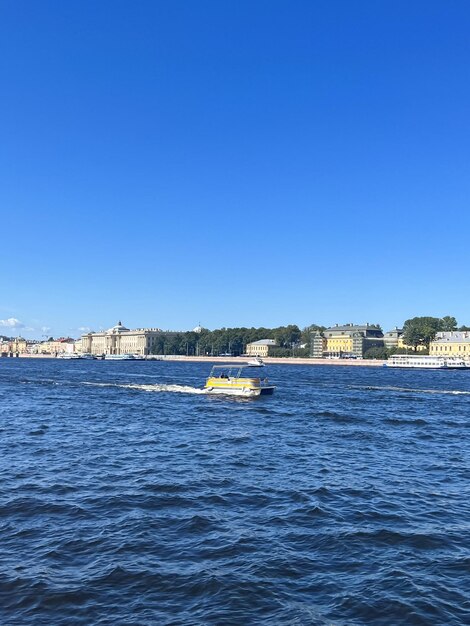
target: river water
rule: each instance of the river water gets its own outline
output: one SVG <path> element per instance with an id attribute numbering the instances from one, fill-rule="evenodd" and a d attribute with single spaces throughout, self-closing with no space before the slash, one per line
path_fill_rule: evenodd
<path id="1" fill-rule="evenodd" d="M 200 391 L 211 366 L 207 363 L 78 361 L 4 359 L 0 361 L 0 623 L 5 626 L 152 625 L 232 625 L 470 624 L 470 372 L 399 371 L 386 368 L 276 365 L 269 368 L 270 378 L 277 386 L 276 395 L 253 399 L 208 396 Z"/>

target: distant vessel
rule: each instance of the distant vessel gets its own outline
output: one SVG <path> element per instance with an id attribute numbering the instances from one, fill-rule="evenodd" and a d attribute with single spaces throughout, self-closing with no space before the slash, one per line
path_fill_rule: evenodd
<path id="1" fill-rule="evenodd" d="M 424 369 L 430 369 L 447 370 L 451 369 L 466 370 L 470 370 L 470 366 L 462 359 L 454 357 L 407 355 L 394 355 L 388 359 L 385 366 L 391 368 Z"/>
<path id="2" fill-rule="evenodd" d="M 61 353 L 57 355 L 57 358 L 69 360 L 93 360 L 97 358 L 96 356 L 89 353 Z"/>
<path id="3" fill-rule="evenodd" d="M 226 366 L 222 365 L 213 367 L 205 385 L 205 389 L 208 393 L 217 394 L 223 394 L 252 397 L 256 397 L 262 395 L 272 395 L 275 389 L 269 382 L 265 372 L 261 369 L 264 365 L 255 364 L 251 364 L 232 366 Z"/>
<path id="4" fill-rule="evenodd" d="M 110 360 L 114 361 L 119 360 L 136 360 L 136 357 L 132 354 L 106 354 L 104 358 L 106 360 Z"/>
<path id="5" fill-rule="evenodd" d="M 252 366 L 251 367 L 255 366 L 259 367 L 263 367 L 266 365 L 260 357 L 256 357 L 252 359 L 251 359 L 247 362 L 248 366 Z"/>

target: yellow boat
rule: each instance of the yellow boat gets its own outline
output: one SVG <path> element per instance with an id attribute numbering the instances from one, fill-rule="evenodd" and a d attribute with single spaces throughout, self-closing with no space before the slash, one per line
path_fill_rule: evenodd
<path id="1" fill-rule="evenodd" d="M 225 394 L 249 397 L 254 397 L 262 395 L 272 395 L 276 386 L 270 385 L 264 369 L 264 365 L 245 364 L 232 366 L 228 365 L 213 366 L 213 367 L 204 387 L 207 392 L 213 394 Z"/>

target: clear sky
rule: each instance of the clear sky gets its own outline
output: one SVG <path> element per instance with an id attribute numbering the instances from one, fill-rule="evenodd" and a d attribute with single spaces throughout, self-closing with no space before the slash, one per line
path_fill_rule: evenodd
<path id="1" fill-rule="evenodd" d="M 30 336 L 80 334 L 80 328 L 110 328 L 119 318 L 129 327 L 155 326 L 167 329 L 189 329 L 200 323 L 207 327 L 380 322 L 386 330 L 415 315 L 455 315 L 460 323 L 470 323 L 470 293 L 468 287 L 470 223 L 470 3 L 466 0 L 314 0 L 99 0 L 0 0 L 0 333 Z"/>

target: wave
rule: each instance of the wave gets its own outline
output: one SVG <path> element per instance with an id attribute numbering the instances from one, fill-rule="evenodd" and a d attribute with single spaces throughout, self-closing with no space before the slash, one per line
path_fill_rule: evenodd
<path id="1" fill-rule="evenodd" d="M 185 385 L 169 384 L 126 384 L 108 383 L 84 382 L 85 385 L 103 387 L 113 387 L 140 390 L 150 392 L 169 392 L 174 393 L 197 394 L 205 394 L 207 393 L 205 389 L 198 388 Z"/>
<path id="2" fill-rule="evenodd" d="M 470 395 L 470 391 L 456 390 L 431 389 L 409 388 L 405 387 L 389 386 L 365 386 L 356 385 L 352 386 L 349 386 L 350 389 L 354 389 L 372 391 L 390 391 L 397 392 L 418 393 L 431 394 L 454 395 Z"/>

